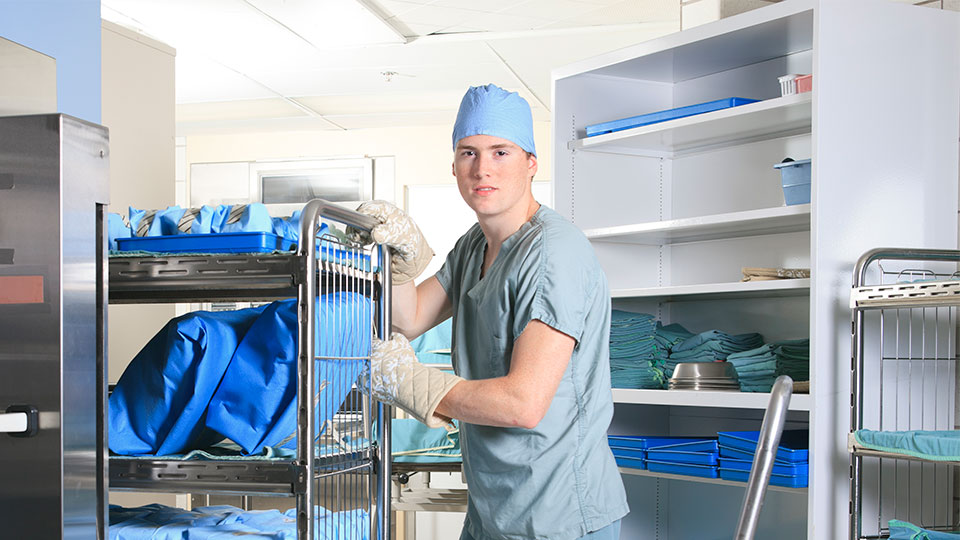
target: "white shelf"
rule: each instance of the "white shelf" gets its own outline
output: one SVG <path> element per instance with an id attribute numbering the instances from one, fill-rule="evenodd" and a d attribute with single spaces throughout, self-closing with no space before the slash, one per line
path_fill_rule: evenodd
<path id="1" fill-rule="evenodd" d="M 734 486 L 745 488 L 747 484 L 745 482 L 726 480 L 719 478 L 708 478 L 684 475 L 654 472 L 646 470 L 620 467 L 619 469 L 622 474 L 686 481 L 700 483 Z M 772 485 L 768 485 L 766 490 L 800 494 L 807 494 L 807 488 L 791 488 Z"/>
<path id="2" fill-rule="evenodd" d="M 624 389 L 612 388 L 614 403 L 706 407 L 715 407 L 766 410 L 770 397 L 769 393 L 680 390 L 642 389 Z M 789 410 L 796 411 L 809 411 L 811 402 L 810 394 L 793 394 L 789 406 Z"/>
<path id="3" fill-rule="evenodd" d="M 589 229 L 584 231 L 588 239 L 595 241 L 615 242 L 646 245 L 662 245 L 720 239 L 809 231 L 810 227 L 810 204 L 769 208 L 672 220 Z"/>
<path id="4" fill-rule="evenodd" d="M 756 102 L 744 105 L 572 141 L 568 145 L 569 149 L 576 150 L 671 157 L 678 155 L 779 137 L 810 133 L 812 114 L 812 93 L 808 92 Z"/>
<path id="5" fill-rule="evenodd" d="M 765 281 L 721 283 L 623 289 L 612 289 L 611 298 L 657 298 L 663 301 L 688 301 L 710 299 L 727 299 L 761 297 L 780 297 L 809 295 L 810 278 L 803 279 L 788 279 Z"/>

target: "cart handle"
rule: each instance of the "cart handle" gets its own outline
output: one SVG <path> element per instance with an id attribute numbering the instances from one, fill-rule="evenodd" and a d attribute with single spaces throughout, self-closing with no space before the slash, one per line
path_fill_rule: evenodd
<path id="1" fill-rule="evenodd" d="M 336 221 L 355 228 L 360 229 L 366 232 L 370 232 L 375 226 L 380 224 L 380 221 L 375 218 L 368 215 L 344 208 L 322 199 L 313 199 L 307 203 L 302 212 L 302 216 L 319 216 Z"/>
<path id="2" fill-rule="evenodd" d="M 786 418 L 788 407 L 792 394 L 793 381 L 788 375 L 781 375 L 774 383 L 762 424 L 743 503 L 735 535 L 735 540 L 753 540 L 755 536 L 766 488 L 771 474 Z"/>
<path id="3" fill-rule="evenodd" d="M 853 287 L 862 287 L 866 279 L 866 270 L 870 263 L 879 260 L 888 259 L 892 260 L 941 261 L 949 261 L 960 262 L 960 251 L 956 250 L 928 249 L 888 248 L 876 248 L 866 252 L 861 256 L 856 264 L 853 277 L 854 281 Z"/>

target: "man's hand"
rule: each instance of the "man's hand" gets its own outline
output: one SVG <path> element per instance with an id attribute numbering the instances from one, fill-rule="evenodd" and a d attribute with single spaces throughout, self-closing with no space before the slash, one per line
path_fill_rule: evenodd
<path id="1" fill-rule="evenodd" d="M 370 201 L 361 204 L 357 209 L 358 212 L 371 216 L 379 220 L 381 224 L 374 227 L 369 234 L 351 228 L 348 232 L 354 239 L 366 244 L 372 241 L 386 245 L 393 249 L 393 256 L 391 260 L 393 264 L 392 281 L 395 285 L 411 281 L 421 274 L 434 254 L 417 225 L 406 213 L 391 203 L 384 201 Z"/>
<path id="2" fill-rule="evenodd" d="M 405 336 L 395 332 L 390 340 L 384 341 L 374 339 L 370 362 L 370 386 L 373 397 L 381 402 L 399 407 L 429 427 L 440 427 L 448 421 L 435 413 L 437 406 L 450 390 L 463 379 L 457 376 L 421 364 Z"/>

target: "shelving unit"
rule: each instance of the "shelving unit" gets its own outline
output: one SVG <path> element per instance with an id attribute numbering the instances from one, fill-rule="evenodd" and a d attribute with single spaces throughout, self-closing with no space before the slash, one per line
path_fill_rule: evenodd
<path id="1" fill-rule="evenodd" d="M 766 342 L 802 337 L 811 338 L 811 395 L 793 395 L 789 424 L 810 430 L 810 486 L 802 505 L 796 492 L 769 492 L 756 536 L 785 539 L 845 537 L 848 494 L 839 479 L 845 477 L 850 345 L 849 305 L 850 270 L 858 253 L 878 245 L 956 247 L 960 72 L 960 17 L 955 13 L 871 0 L 790 0 L 576 63 L 553 72 L 554 207 L 585 232 L 607 274 L 614 308 L 652 313 L 665 323 L 679 323 L 696 332 L 717 328 L 733 333 L 760 332 Z M 758 429 L 767 394 L 614 389 L 614 432 L 650 435 L 705 435 L 726 429 Z M 725 527 L 733 532 L 741 499 L 706 495 L 700 478 L 623 473 L 633 512 L 623 522 L 624 538 L 716 538 Z M 587 138 L 585 126 L 730 97 L 758 99 L 756 103 Z M 785 207 L 777 164 L 787 157 L 812 160 L 811 204 Z M 739 283 L 742 267 L 811 268 L 810 279 Z M 787 73 L 813 73 L 813 92 L 781 97 L 777 77 Z M 879 73 L 896 73 L 887 84 L 868 84 Z M 689 520 L 691 512 L 707 512 L 711 519 Z"/>
<path id="2" fill-rule="evenodd" d="M 712 215 L 591 229 L 583 231 L 588 239 L 597 242 L 615 242 L 657 246 L 680 243 L 808 231 L 810 227 L 810 204 L 802 204 Z"/>
<path id="3" fill-rule="evenodd" d="M 809 293 L 810 279 L 786 279 L 780 280 L 747 282 L 715 283 L 692 285 L 650 287 L 631 289 L 616 289 L 611 291 L 611 297 L 616 298 L 656 298 L 663 302 L 684 300 L 691 301 L 709 299 L 734 299 L 756 297 L 773 298 L 791 296 L 803 296 Z"/>
<path id="4" fill-rule="evenodd" d="M 771 394 L 763 393 L 710 391 L 675 390 L 641 389 L 625 389 L 613 388 L 613 398 L 615 403 L 672 406 L 708 407 L 764 410 L 767 406 Z M 811 400 L 809 395 L 794 394 L 791 400 L 789 411 L 809 411 Z"/>
<path id="5" fill-rule="evenodd" d="M 676 157 L 686 154 L 781 137 L 786 137 L 810 132 L 812 114 L 811 109 L 812 97 L 811 93 L 805 93 L 775 98 L 703 114 L 586 138 L 577 139 L 568 143 L 569 150 L 578 150 L 663 157 Z"/>
<path id="6" fill-rule="evenodd" d="M 747 483 L 716 478 L 707 478 L 684 475 L 654 472 L 648 470 L 627 468 L 619 468 L 621 474 L 643 477 L 658 478 L 668 480 L 675 480 L 705 484 L 712 484 L 745 488 Z M 791 488 L 772 485 L 768 485 L 767 490 L 788 493 L 804 495 L 809 490 L 806 488 Z"/>

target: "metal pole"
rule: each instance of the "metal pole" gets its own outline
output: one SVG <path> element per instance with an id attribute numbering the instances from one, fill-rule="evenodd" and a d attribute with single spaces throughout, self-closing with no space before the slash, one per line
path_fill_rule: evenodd
<path id="1" fill-rule="evenodd" d="M 391 470 L 392 466 L 391 435 L 391 424 L 392 412 L 391 407 L 378 402 L 377 428 L 379 436 L 379 458 L 378 462 L 379 470 L 377 496 L 377 508 L 379 529 L 378 540 L 386 540 L 390 538 L 391 510 Z M 392 288 L 390 248 L 386 246 L 380 246 L 380 262 L 383 278 L 381 302 L 380 306 L 379 335 L 381 339 L 388 339 L 391 331 Z"/>
<path id="2" fill-rule="evenodd" d="M 740 515 L 735 536 L 735 540 L 751 540 L 755 537 L 759 516 L 763 503 L 766 487 L 770 477 L 787 414 L 788 407 L 792 394 L 792 378 L 782 374 L 774 383 L 767 409 L 765 413 Z"/>

